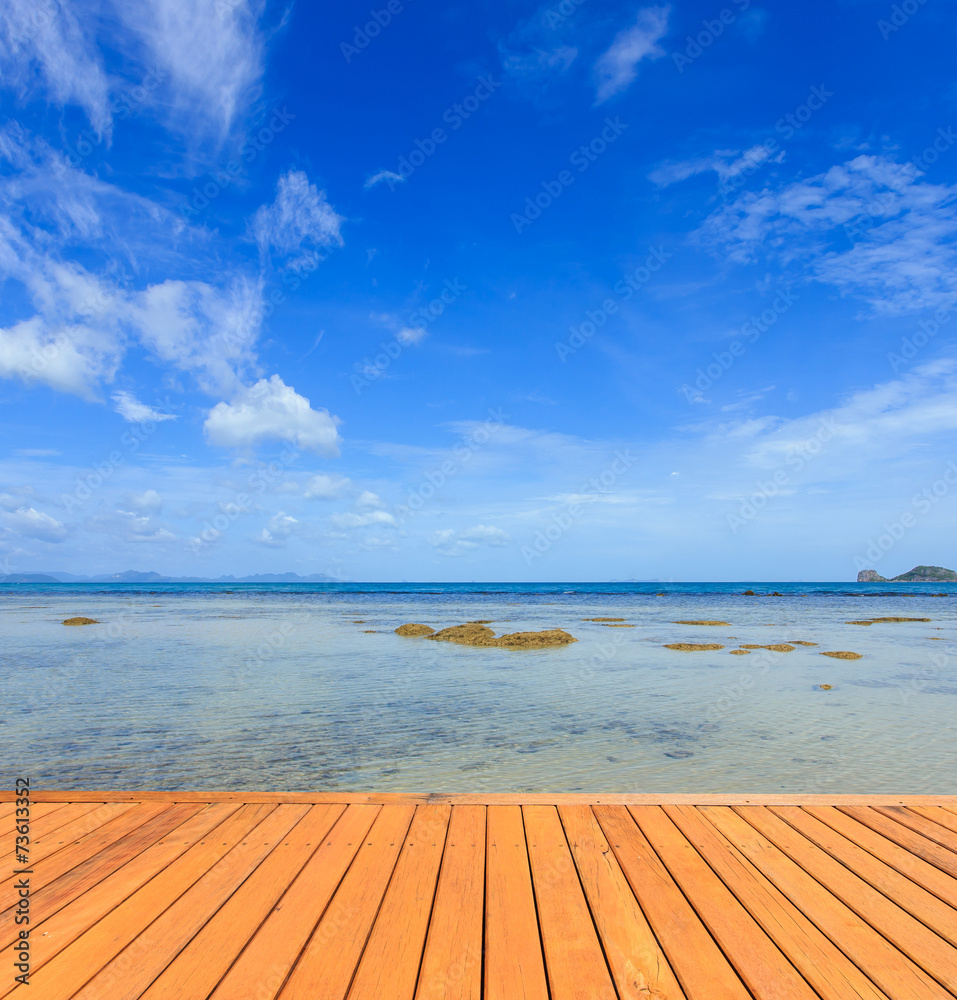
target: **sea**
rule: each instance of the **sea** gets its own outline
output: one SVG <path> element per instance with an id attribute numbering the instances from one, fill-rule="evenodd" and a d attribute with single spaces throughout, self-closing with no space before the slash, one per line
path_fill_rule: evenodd
<path id="1" fill-rule="evenodd" d="M 36 789 L 458 792 L 955 793 L 957 780 L 957 586 L 950 584 L 741 583 L 369 584 L 1 584 L 0 733 L 10 780 L 27 775 Z M 566 646 L 542 649 L 475 648 L 394 634 L 404 622 L 441 627 L 486 619 L 495 633 L 562 628 L 578 640 Z M 796 641 L 817 644 L 731 656 L 731 648 Z M 717 644 L 720 650 L 685 652 L 664 648 L 669 643 Z M 77 615 L 99 620 L 94 626 L 64 627 L 62 621 Z M 927 618 L 923 621 L 849 624 L 878 617 Z M 861 653 L 860 660 L 821 656 L 829 650 Z M 703 619 L 728 622 L 714 627 L 679 623 Z M 625 619 L 605 624 L 587 620 L 601 617 Z"/>

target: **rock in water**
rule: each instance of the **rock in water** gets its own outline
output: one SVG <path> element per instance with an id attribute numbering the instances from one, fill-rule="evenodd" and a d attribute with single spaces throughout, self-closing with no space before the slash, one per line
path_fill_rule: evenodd
<path id="1" fill-rule="evenodd" d="M 561 629 L 553 629 L 536 632 L 521 632 L 506 634 L 499 637 L 489 644 L 493 645 L 514 648 L 540 648 L 548 646 L 555 646 L 568 644 L 577 641 L 573 636 Z"/>
<path id="2" fill-rule="evenodd" d="M 561 629 L 546 630 L 537 632 L 521 632 L 506 634 L 496 638 L 492 630 L 478 623 L 466 623 L 441 630 L 429 636 L 431 640 L 453 642 L 478 647 L 539 648 L 564 645 L 578 640 Z"/>
<path id="3" fill-rule="evenodd" d="M 705 644 L 683 643 L 664 644 L 664 648 L 682 651 L 706 651 L 719 650 L 725 648 L 722 644 Z"/>
<path id="4" fill-rule="evenodd" d="M 823 651 L 818 655 L 822 655 L 834 658 L 847 659 L 858 659 L 862 658 L 863 654 L 849 651 Z"/>
<path id="5" fill-rule="evenodd" d="M 99 623 L 99 621 L 91 618 L 80 616 L 82 617 L 74 617 L 63 621 L 62 624 L 68 626 L 79 626 Z"/>
<path id="6" fill-rule="evenodd" d="M 872 569 L 868 570 L 863 570 L 858 573 L 857 582 L 866 583 L 874 583 L 887 582 L 886 578 L 880 575 L 875 570 Z"/>
<path id="7" fill-rule="evenodd" d="M 452 642 L 460 644 L 475 645 L 482 645 L 495 638 L 494 633 L 489 627 L 475 623 L 468 623 L 443 629 L 429 636 L 431 640 Z"/>
<path id="8" fill-rule="evenodd" d="M 418 637 L 431 635 L 435 632 L 430 626 L 422 624 L 410 623 L 399 626 L 394 630 L 396 634 L 403 636 Z"/>
<path id="9" fill-rule="evenodd" d="M 683 620 L 681 621 L 672 622 L 675 624 L 705 626 L 730 626 L 732 623 L 716 620 Z"/>

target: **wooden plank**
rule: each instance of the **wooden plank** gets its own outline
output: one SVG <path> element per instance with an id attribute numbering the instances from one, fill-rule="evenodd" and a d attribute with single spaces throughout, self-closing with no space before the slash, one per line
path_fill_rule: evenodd
<path id="1" fill-rule="evenodd" d="M 169 997 L 181 1000 L 204 1000 L 215 987 L 241 950 L 323 840 L 346 806 L 304 806 L 308 811 L 200 931 L 140 996 L 145 1000 Z M 254 833 L 260 834 L 262 826 Z"/>
<path id="2" fill-rule="evenodd" d="M 42 940 L 42 947 L 34 956 L 33 966 L 36 971 L 107 914 L 237 810 L 235 804 L 221 804 L 202 807 L 198 805 L 183 804 L 172 808 L 165 815 L 169 817 L 194 815 L 172 830 L 165 838 L 132 859 L 95 887 L 85 892 L 56 914 L 44 917 L 35 928 Z M 0 996 L 6 995 L 5 987 L 0 983 Z"/>
<path id="3" fill-rule="evenodd" d="M 798 807 L 772 807 L 770 811 L 784 821 L 805 838 L 905 911 L 953 945 L 957 942 L 957 912 L 950 906 L 884 862 L 852 842 L 815 817 Z M 957 949 L 952 949 L 953 982 L 957 986 Z M 912 958 L 918 959 L 909 950 Z"/>
<path id="4" fill-rule="evenodd" d="M 71 997 L 132 941 L 236 844 L 277 807 L 261 804 L 240 807 L 209 834 L 67 946 L 31 978 L 31 995 L 45 995 L 52 998 Z M 127 951 L 128 964 L 112 968 L 119 979 L 134 965 L 137 957 L 134 951 Z"/>
<path id="5" fill-rule="evenodd" d="M 949 989 L 957 988 L 957 952 L 949 944 L 844 866 L 819 849 L 791 827 L 764 807 L 736 807 L 735 812 L 744 813 L 748 822 L 780 850 L 789 856 L 833 895 L 856 913 L 914 963 Z"/>
<path id="6" fill-rule="evenodd" d="M 867 1000 L 886 1000 L 886 995 L 881 991 L 729 841 L 692 806 L 665 806 L 665 811 L 686 837 L 800 972 L 823 1000 L 846 1000 L 849 996 Z"/>
<path id="7" fill-rule="evenodd" d="M 85 816 L 62 828 L 65 834 L 71 832 L 79 835 L 64 842 L 59 840 L 60 832 L 55 831 L 42 840 L 49 856 L 31 863 L 34 870 L 32 888 L 34 893 L 58 879 L 72 869 L 93 857 L 106 847 L 121 839 L 147 821 L 171 808 L 167 803 L 152 803 L 143 805 L 129 804 L 120 804 L 120 813 L 106 823 L 89 822 Z M 0 927 L 4 915 L 0 914 Z M 106 810 L 105 805 L 96 811 Z"/>
<path id="8" fill-rule="evenodd" d="M 92 889 L 98 883 L 176 827 L 199 809 L 197 805 L 168 806 L 159 802 L 142 807 L 154 814 L 131 829 L 127 829 L 124 836 L 116 842 L 110 843 L 102 850 L 94 853 L 85 861 L 70 868 L 41 887 L 33 898 L 33 915 L 34 925 L 46 920 L 74 900 Z M 6 947 L 14 940 L 16 929 L 11 923 L 0 923 L 0 947 Z"/>
<path id="9" fill-rule="evenodd" d="M 113 829 L 115 821 L 124 814 L 139 808 L 133 803 L 106 803 L 90 813 L 32 840 L 30 847 L 30 867 L 34 868 L 34 877 L 32 881 L 37 888 L 41 883 L 40 879 L 47 881 L 51 879 L 50 872 L 56 869 L 63 872 L 63 859 L 58 855 L 55 866 L 52 861 L 52 856 L 62 854 L 70 848 L 74 848 L 92 833 L 101 829 Z M 154 811 L 162 811 L 167 805 L 158 803 L 151 806 Z"/>
<path id="10" fill-rule="evenodd" d="M 908 810 L 929 820 L 953 833 L 957 833 L 957 816 L 952 809 L 936 806 L 930 807 L 914 804 L 907 806 Z M 957 838 L 952 843 L 957 845 Z M 957 849 L 951 846 L 951 850 Z"/>
<path id="11" fill-rule="evenodd" d="M 916 832 L 952 852 L 957 853 L 957 835 L 949 831 L 946 827 L 914 810 L 909 808 L 876 806 L 875 810 Z"/>
<path id="12" fill-rule="evenodd" d="M 957 806 L 957 796 L 951 795 L 818 794 L 656 793 L 416 793 L 348 792 L 268 792 L 100 790 L 38 790 L 33 793 L 33 802 L 131 801 L 160 801 L 191 802 L 232 801 L 246 804 L 267 802 L 278 803 L 301 802 L 312 804 L 344 803 L 349 804 L 434 803 L 500 805 L 622 804 L 627 805 L 697 804 L 728 805 L 763 804 L 808 804 Z M 16 796 L 13 790 L 0 790 L 0 802 L 10 801 Z"/>
<path id="13" fill-rule="evenodd" d="M 833 808 L 823 807 L 804 807 L 810 815 L 823 822 L 846 838 L 895 869 L 918 885 L 937 896 L 955 910 L 952 918 L 957 920 L 957 879 L 943 872 L 932 864 L 881 835 L 851 816 Z M 953 856 L 954 867 L 957 872 L 957 856 Z M 918 839 L 917 835 L 905 830 L 906 833 Z M 942 853 L 949 853 L 939 848 Z"/>
<path id="14" fill-rule="evenodd" d="M 108 963 L 75 995 L 75 1000 L 136 1000 L 200 930 L 210 918 L 243 883 L 311 808 L 304 804 L 280 804 L 142 932 L 127 948 Z"/>
<path id="15" fill-rule="evenodd" d="M 43 837 L 81 817 L 95 813 L 104 803 L 100 801 L 76 802 L 63 803 L 62 807 L 41 811 L 40 806 L 31 806 L 30 833 L 31 844 L 35 838 Z M 0 858 L 13 854 L 17 833 L 12 821 L 9 831 L 0 835 Z"/>
<path id="16" fill-rule="evenodd" d="M 904 848 L 908 853 L 924 860 L 957 879 L 957 854 L 946 849 L 905 826 L 869 807 L 841 807 L 840 811 Z"/>
<path id="17" fill-rule="evenodd" d="M 473 805 L 451 806 L 451 816 L 416 994 L 416 1000 L 481 1000 L 481 991 L 486 832 L 486 807 Z"/>
<path id="18" fill-rule="evenodd" d="M 368 833 L 381 807 L 359 804 L 349 805 L 295 880 L 282 897 L 213 993 L 210 1000 L 249 1000 L 250 984 L 255 984 L 257 1000 L 274 1000 Z"/>
<path id="19" fill-rule="evenodd" d="M 646 1000 L 650 997 L 665 997 L 671 1000 L 684 1000 L 684 994 L 670 965 L 643 913 L 590 807 L 573 805 L 559 807 L 559 813 L 615 985 L 622 1000 Z"/>
<path id="20" fill-rule="evenodd" d="M 485 955 L 485 1000 L 547 1000 L 548 992 L 521 809 L 518 805 L 495 805 L 487 809 Z"/>
<path id="21" fill-rule="evenodd" d="M 812 877 L 799 865 L 734 810 L 717 807 L 703 807 L 698 810 L 770 881 L 864 972 L 891 1000 L 945 1000 L 950 994 L 922 970 L 895 949 L 865 921 Z"/>
<path id="22" fill-rule="evenodd" d="M 523 808 L 526 839 L 538 914 L 551 1000 L 618 1000 L 599 940 L 556 807 L 531 805 Z"/>
<path id="23" fill-rule="evenodd" d="M 345 997 L 392 874 L 414 814 L 413 805 L 383 806 L 363 844 L 279 995 L 284 1000 L 341 1000 Z"/>
<path id="24" fill-rule="evenodd" d="M 744 983 L 752 993 L 767 1000 L 816 1000 L 816 995 L 799 972 L 793 966 L 660 807 L 631 807 L 630 811 L 642 832 Z"/>
<path id="25" fill-rule="evenodd" d="M 394 1000 L 413 1000 L 426 938 L 452 807 L 443 804 L 419 805 L 416 810 L 390 882 L 348 994 L 349 1000 L 380 1000 L 384 996 Z"/>
<path id="26" fill-rule="evenodd" d="M 688 1000 L 751 1000 L 751 996 L 736 973 L 651 847 L 626 808 L 599 806 L 593 810 L 639 903 L 671 963 Z"/>

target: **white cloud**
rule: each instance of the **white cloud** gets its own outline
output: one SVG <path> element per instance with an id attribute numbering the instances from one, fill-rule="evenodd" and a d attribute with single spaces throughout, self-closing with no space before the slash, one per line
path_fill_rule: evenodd
<path id="1" fill-rule="evenodd" d="M 293 258 L 293 266 L 305 257 L 296 257 L 305 247 L 342 245 L 340 229 L 343 219 L 329 203 L 325 193 L 309 182 L 306 174 L 301 171 L 289 171 L 279 179 L 275 202 L 260 207 L 253 218 L 251 229 L 261 252 L 267 254 L 274 249 L 282 257 Z"/>
<path id="2" fill-rule="evenodd" d="M 355 506 L 360 509 L 383 509 L 385 505 L 379 496 L 373 492 L 367 490 L 362 492 L 356 501 Z"/>
<path id="3" fill-rule="evenodd" d="M 237 393 L 231 403 L 219 402 L 210 412 L 204 424 L 207 437 L 212 444 L 227 447 L 250 447 L 268 439 L 288 441 L 300 447 L 328 456 L 338 456 L 340 439 L 337 428 L 339 420 L 324 409 L 314 410 L 307 399 L 285 384 L 277 374 Z"/>
<path id="4" fill-rule="evenodd" d="M 176 415 L 163 413 L 137 400 L 129 391 L 118 391 L 112 395 L 116 412 L 129 422 L 137 423 L 158 422 L 177 419 Z"/>
<path id="5" fill-rule="evenodd" d="M 23 506 L 4 514 L 4 521 L 9 528 L 22 535 L 44 541 L 57 543 L 63 541 L 68 536 L 67 528 L 59 521 L 47 514 L 39 511 L 32 507 Z"/>
<path id="6" fill-rule="evenodd" d="M 117 43 L 142 65 L 156 71 L 164 82 L 157 101 L 167 117 L 168 124 L 192 138 L 208 133 L 214 141 L 222 141 L 233 131 L 259 95 L 264 65 L 264 40 L 258 24 L 264 7 L 262 0 L 148 0 L 144 2 L 114 1 L 115 11 L 127 34 L 118 34 Z"/>
<path id="7" fill-rule="evenodd" d="M 508 533 L 497 527 L 480 524 L 457 532 L 455 529 L 442 529 L 433 533 L 432 544 L 440 554 L 448 556 L 461 556 L 484 545 L 490 547 L 504 547 L 512 543 L 512 538 Z"/>
<path id="8" fill-rule="evenodd" d="M 388 182 L 390 190 L 394 189 L 395 185 L 399 183 L 404 183 L 406 178 L 395 172 L 387 169 L 383 169 L 367 178 L 363 186 L 367 190 L 383 182 Z"/>
<path id="9" fill-rule="evenodd" d="M 911 311 L 953 307 L 957 301 L 957 185 L 931 184 L 921 180 L 917 169 L 879 156 L 859 156 L 821 174 L 771 190 L 744 193 L 711 215 L 698 232 L 702 242 L 716 253 L 742 264 L 768 258 L 781 265 L 801 264 L 814 279 L 865 299 L 875 314 L 898 315 Z"/>
<path id="10" fill-rule="evenodd" d="M 149 513 L 158 513 L 162 507 L 162 500 L 158 492 L 152 489 L 149 489 L 140 494 L 127 494 L 126 501 L 127 505 L 141 511 Z"/>
<path id="11" fill-rule="evenodd" d="M 593 72 L 596 83 L 596 104 L 602 103 L 628 87 L 636 78 L 638 65 L 645 58 L 657 59 L 666 54 L 664 50 L 657 44 L 667 31 L 670 6 L 641 8 L 634 25 L 619 32 L 608 49 L 596 61 Z"/>
<path id="12" fill-rule="evenodd" d="M 90 519 L 87 526 L 92 530 L 101 532 L 120 540 L 136 543 L 164 543 L 176 541 L 177 537 L 167 526 L 157 522 L 148 514 L 119 509 L 109 514 L 97 515 Z"/>
<path id="13" fill-rule="evenodd" d="M 360 514 L 350 512 L 331 515 L 330 521 L 334 526 L 342 529 L 361 528 L 376 525 L 390 525 L 395 526 L 396 522 L 392 514 L 382 510 L 375 510 Z"/>
<path id="14" fill-rule="evenodd" d="M 125 193 L 59 161 L 45 144 L 13 126 L 0 131 L 0 157 L 10 162 L 13 172 L 0 177 L 0 278 L 19 283 L 35 314 L 0 330 L 0 377 L 16 377 L 95 400 L 103 384 L 112 382 L 131 343 L 137 340 L 159 360 L 195 374 L 203 390 L 221 395 L 236 391 L 242 384 L 241 376 L 253 361 L 261 314 L 262 281 L 227 275 L 221 286 L 198 280 L 168 280 L 135 290 L 131 281 L 115 279 L 124 273 L 123 258 L 196 272 L 195 259 L 189 252 L 198 238 L 183 230 L 182 220 L 144 198 Z M 83 251 L 84 265 L 65 259 L 73 251 Z"/>
<path id="15" fill-rule="evenodd" d="M 90 400 L 95 399 L 98 383 L 112 379 L 119 366 L 122 351 L 121 342 L 109 332 L 83 325 L 74 325 L 56 328 L 36 316 L 6 328 L 0 328 L 0 378 L 19 378 L 25 382 L 42 383 L 62 392 L 78 395 Z"/>
<path id="16" fill-rule="evenodd" d="M 298 533 L 302 528 L 302 523 L 292 516 L 280 511 L 269 520 L 267 527 L 263 528 L 260 535 L 255 538 L 257 542 L 268 547 L 279 548 L 285 546 L 290 537 Z"/>
<path id="17" fill-rule="evenodd" d="M 425 337 L 427 332 L 425 327 L 403 327 L 397 334 L 397 338 L 403 345 L 414 345 L 419 343 Z"/>
<path id="18" fill-rule="evenodd" d="M 132 298 L 129 307 L 130 317 L 142 343 L 160 359 L 196 376 L 201 388 L 210 394 L 232 392 L 240 387 L 240 374 L 252 361 L 261 319 L 262 283 L 238 278 L 227 288 L 221 289 L 199 281 L 168 280 L 149 287 Z"/>
<path id="19" fill-rule="evenodd" d="M 754 169 L 771 158 L 771 153 L 765 144 L 759 144 L 746 150 L 717 150 L 708 156 L 681 161 L 667 161 L 648 175 L 650 180 L 661 188 L 701 173 L 712 171 L 717 174 L 720 182 L 725 183 L 733 179 L 747 169 Z M 785 153 L 781 151 L 773 157 L 775 162 L 782 161 Z"/>
<path id="20" fill-rule="evenodd" d="M 313 500 L 330 500 L 339 498 L 349 491 L 353 485 L 348 478 L 320 474 L 314 476 L 307 482 L 303 495 L 305 499 Z"/>
<path id="21" fill-rule="evenodd" d="M 41 83 L 48 99 L 60 106 L 75 105 L 83 109 L 94 127 L 106 130 L 110 125 L 109 83 L 100 57 L 76 17 L 73 5 L 33 0 L 6 0 L 0 23 L 0 77 L 5 85 L 22 95 L 28 93 Z"/>

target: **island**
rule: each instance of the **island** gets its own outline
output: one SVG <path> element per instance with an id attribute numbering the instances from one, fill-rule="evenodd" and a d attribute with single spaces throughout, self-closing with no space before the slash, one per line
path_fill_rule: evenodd
<path id="1" fill-rule="evenodd" d="M 957 572 L 938 566 L 919 565 L 907 572 L 889 579 L 880 575 L 874 570 L 863 570 L 858 573 L 857 582 L 866 583 L 907 582 L 957 582 Z"/>

